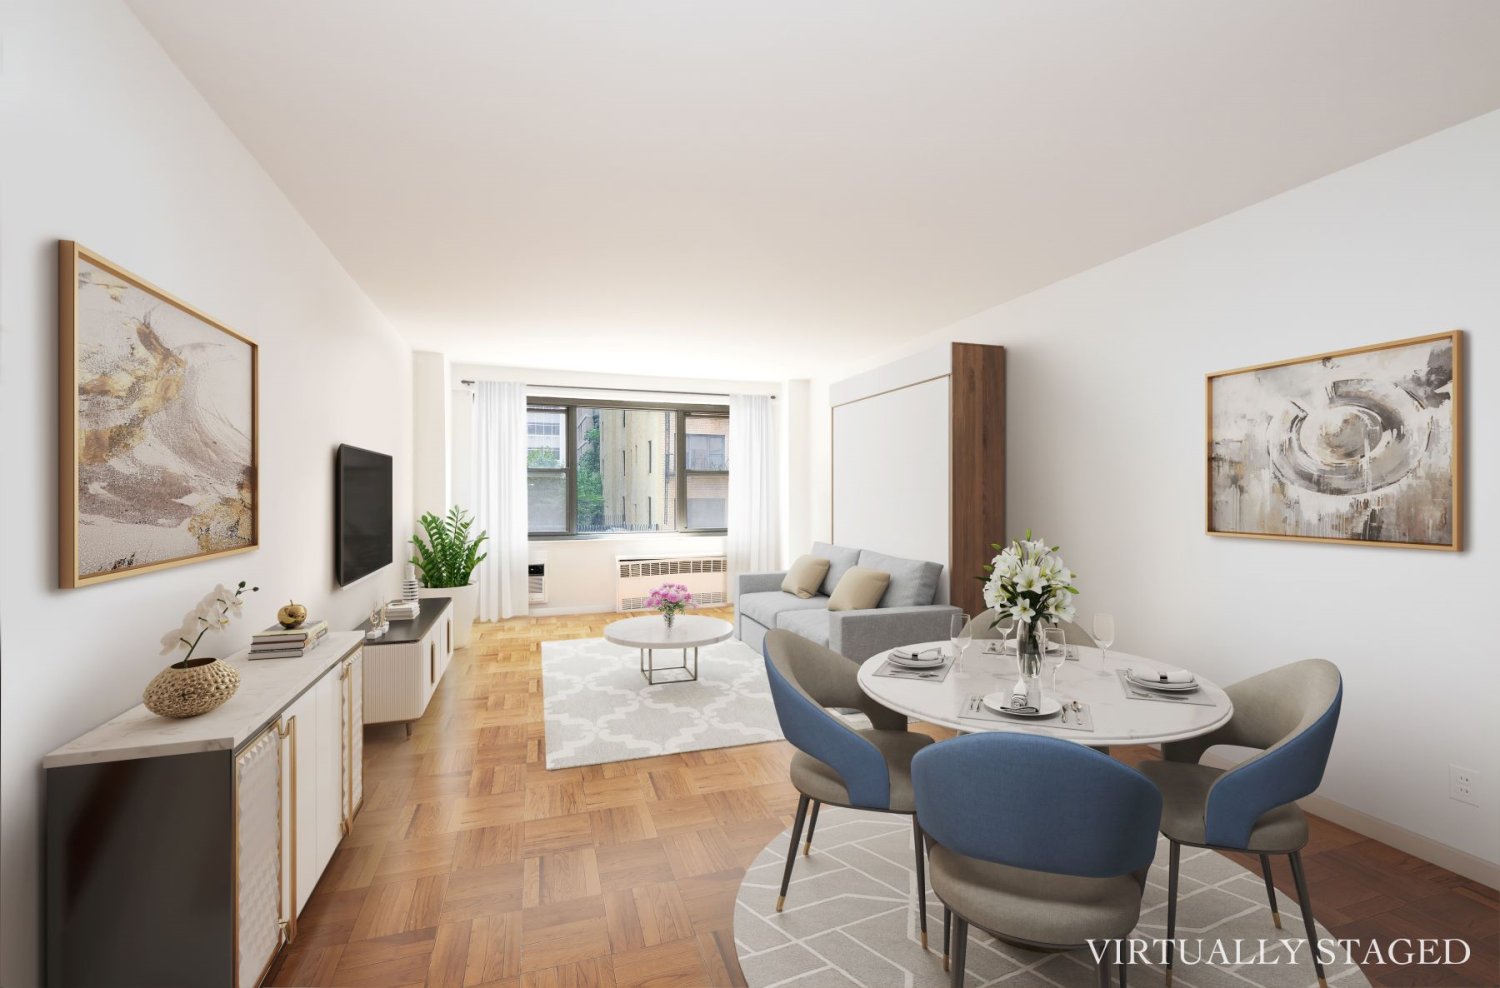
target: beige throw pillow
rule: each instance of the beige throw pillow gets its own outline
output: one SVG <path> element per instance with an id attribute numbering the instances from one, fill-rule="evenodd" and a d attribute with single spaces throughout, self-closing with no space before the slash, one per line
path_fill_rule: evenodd
<path id="1" fill-rule="evenodd" d="M 803 555 L 795 561 L 788 571 L 781 586 L 782 590 L 804 599 L 810 598 L 816 594 L 829 569 L 830 560 L 809 555 Z"/>
<path id="2" fill-rule="evenodd" d="M 859 566 L 849 568 L 838 582 L 828 604 L 828 611 L 873 609 L 877 607 L 890 581 L 890 574 L 881 571 Z"/>

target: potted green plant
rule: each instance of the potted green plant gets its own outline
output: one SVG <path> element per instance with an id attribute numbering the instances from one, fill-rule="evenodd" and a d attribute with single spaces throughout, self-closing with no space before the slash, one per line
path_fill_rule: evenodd
<path id="1" fill-rule="evenodd" d="M 474 570 L 488 555 L 479 551 L 487 536 L 486 531 L 471 536 L 473 518 L 455 505 L 444 519 L 430 512 L 421 516 L 420 522 L 428 539 L 424 542 L 420 533 L 411 539 L 418 552 L 410 561 L 418 570 L 419 598 L 444 596 L 453 598 L 454 614 L 454 647 L 463 647 L 469 644 L 477 607 L 477 585 L 472 583 Z"/>

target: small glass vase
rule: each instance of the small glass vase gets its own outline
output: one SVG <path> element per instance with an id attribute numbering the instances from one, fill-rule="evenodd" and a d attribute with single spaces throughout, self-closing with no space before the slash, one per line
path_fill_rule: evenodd
<path id="1" fill-rule="evenodd" d="M 1018 673 L 1026 685 L 1028 705 L 1039 706 L 1041 698 L 1041 677 L 1043 640 L 1036 625 L 1024 625 L 1018 637 L 1017 648 L 1017 659 Z"/>
<path id="2" fill-rule="evenodd" d="M 675 612 L 671 610 L 663 611 L 663 616 L 666 627 L 669 631 L 673 627 L 675 618 Z"/>

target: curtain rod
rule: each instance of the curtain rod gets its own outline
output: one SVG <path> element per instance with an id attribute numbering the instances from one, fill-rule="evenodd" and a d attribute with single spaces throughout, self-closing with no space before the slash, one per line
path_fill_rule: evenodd
<path id="1" fill-rule="evenodd" d="M 662 394 L 714 397 L 729 397 L 728 393 L 692 391 L 681 391 L 668 388 L 642 388 L 539 384 L 527 383 L 527 388 L 572 390 Z M 461 379 L 459 383 L 473 386 L 477 381 L 469 379 Z M 768 395 L 773 400 L 777 399 L 775 395 Z"/>

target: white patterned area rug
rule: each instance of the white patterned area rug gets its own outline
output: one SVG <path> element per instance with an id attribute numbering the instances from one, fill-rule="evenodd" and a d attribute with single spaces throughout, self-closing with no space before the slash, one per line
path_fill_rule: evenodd
<path id="1" fill-rule="evenodd" d="M 909 817 L 825 807 L 820 814 L 811 855 L 796 860 L 784 912 L 777 914 L 775 908 L 790 832 L 777 836 L 749 867 L 736 898 L 734 928 L 738 957 L 750 988 L 943 988 L 951 977 L 941 969 L 942 905 L 928 889 L 929 951 L 922 950 L 917 923 L 912 825 Z M 1262 879 L 1217 852 L 1183 847 L 1176 938 L 1187 941 L 1187 959 L 1201 962 L 1174 964 L 1174 988 L 1317 988 L 1296 902 L 1278 892 L 1284 930 L 1273 927 Z M 1087 950 L 1050 954 L 1028 951 L 998 941 L 970 927 L 965 985 L 1016 988 L 1083 988 L 1097 984 L 1091 955 Z M 1156 942 L 1165 936 L 1168 843 L 1161 838 L 1144 895 L 1142 918 L 1132 936 Z M 1329 983 L 1344 988 L 1368 988 L 1369 983 L 1359 968 L 1342 958 L 1325 968 Z M 1130 985 L 1161 986 L 1164 972 L 1156 961 L 1129 967 Z M 1295 943 L 1296 963 L 1288 963 L 1281 937 Z M 1229 964 L 1213 954 L 1215 942 L 1223 945 Z M 1240 962 L 1235 963 L 1236 940 L 1240 940 Z"/>
<path id="2" fill-rule="evenodd" d="M 545 642 L 541 645 L 547 769 L 558 769 L 783 739 L 772 701 L 761 655 L 735 638 L 699 649 L 699 679 L 695 682 L 665 682 L 649 686 L 639 671 L 639 652 L 599 638 Z M 680 662 L 680 651 L 656 651 L 658 667 Z"/>

